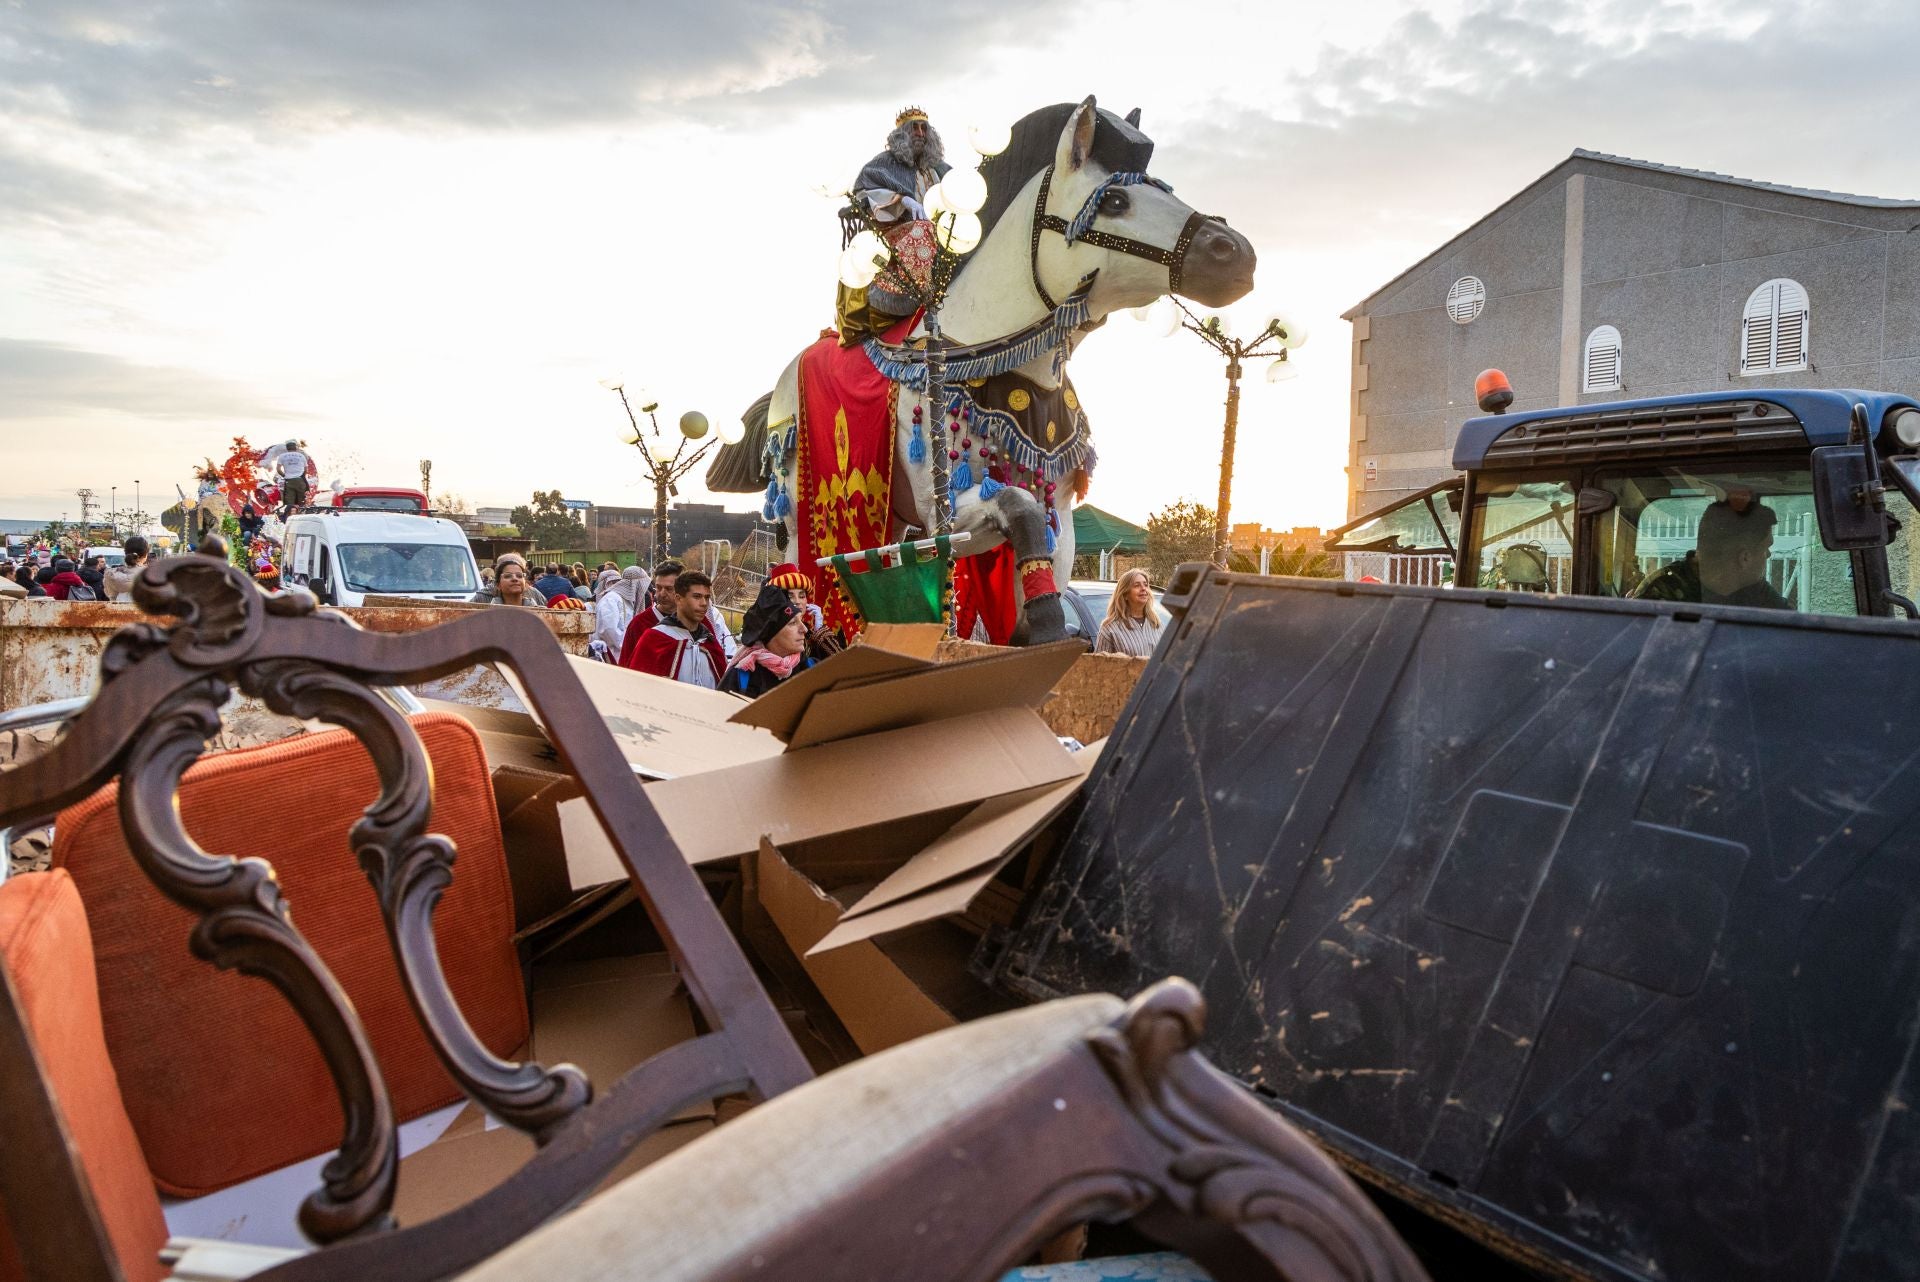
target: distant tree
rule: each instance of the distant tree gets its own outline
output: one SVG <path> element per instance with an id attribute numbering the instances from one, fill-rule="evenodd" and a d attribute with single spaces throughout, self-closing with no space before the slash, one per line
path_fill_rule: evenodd
<path id="1" fill-rule="evenodd" d="M 1182 500 L 1148 516 L 1146 542 L 1150 573 L 1153 581 L 1164 584 L 1169 581 L 1175 568 L 1183 562 L 1212 560 L 1216 526 L 1215 509 L 1189 500 Z"/>
<path id="2" fill-rule="evenodd" d="M 1276 547 L 1270 556 L 1268 574 L 1315 578 L 1335 578 L 1339 575 L 1326 551 L 1305 545 L 1290 547 Z"/>
<path id="3" fill-rule="evenodd" d="M 561 490 L 551 491 L 533 491 L 531 504 L 515 507 L 510 514 L 510 520 L 523 537 L 531 538 L 537 550 L 554 550 L 585 547 L 588 535 L 583 524 L 573 512 L 565 507 Z"/>

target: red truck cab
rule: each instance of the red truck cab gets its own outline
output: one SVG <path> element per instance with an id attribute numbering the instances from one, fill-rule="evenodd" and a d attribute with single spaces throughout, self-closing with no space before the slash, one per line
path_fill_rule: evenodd
<path id="1" fill-rule="evenodd" d="M 334 493 L 332 506 L 360 510 L 424 513 L 428 512 L 428 498 L 422 491 L 404 488 L 359 486 L 345 488 Z"/>

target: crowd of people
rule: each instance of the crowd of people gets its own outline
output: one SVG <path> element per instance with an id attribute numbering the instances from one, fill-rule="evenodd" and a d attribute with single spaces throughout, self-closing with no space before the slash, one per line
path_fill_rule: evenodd
<path id="1" fill-rule="evenodd" d="M 793 563 L 774 566 L 736 635 L 714 601 L 711 577 L 671 559 L 648 569 L 605 562 L 590 577 L 585 564 L 549 564 L 536 568 L 515 552 L 499 556 L 472 599 L 477 603 L 542 608 L 591 608 L 596 616 L 590 650 L 606 661 L 668 679 L 754 698 L 843 648 L 843 638 L 826 627 L 811 577 Z"/>
<path id="2" fill-rule="evenodd" d="M 17 562 L 0 558 L 0 598 L 42 597 L 65 601 L 131 601 L 132 582 L 151 552 L 147 538 L 136 535 L 129 537 L 124 546 L 125 564 L 109 565 L 104 555 L 89 555 L 79 561 L 57 553 L 39 558 L 28 556 Z"/>
<path id="3" fill-rule="evenodd" d="M 550 563 L 534 569 L 516 552 L 499 555 L 471 600 L 482 604 L 592 610 L 595 617 L 590 649 L 595 656 L 634 670 L 752 699 L 843 649 L 844 637 L 826 626 L 812 576 L 793 563 L 773 566 L 736 635 L 714 602 L 712 578 L 671 559 L 648 569 L 605 562 L 590 577 L 586 565 Z M 78 563 L 66 556 L 0 562 L 0 597 L 47 597 L 69 601 L 131 601 L 132 583 L 152 554 L 147 538 L 135 535 L 125 540 L 125 564 L 110 566 L 98 555 Z M 1121 577 L 1098 635 L 1097 651 L 1149 657 L 1164 625 L 1145 571 L 1131 570 Z M 225 559 L 225 542 L 210 534 L 194 551 Z"/>

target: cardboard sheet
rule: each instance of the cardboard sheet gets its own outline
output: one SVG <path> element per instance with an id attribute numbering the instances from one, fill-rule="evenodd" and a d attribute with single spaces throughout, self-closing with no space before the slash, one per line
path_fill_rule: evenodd
<path id="1" fill-rule="evenodd" d="M 994 871 L 1049 821 L 1065 809 L 1084 784 L 1105 745 L 1104 740 L 1071 754 L 1077 775 L 1062 783 L 1024 790 L 983 802 L 884 880 L 845 913 L 843 919 L 851 919 L 914 896 L 959 877 L 969 876 L 990 865 Z"/>
<path id="2" fill-rule="evenodd" d="M 749 725 L 729 723 L 741 704 L 731 696 L 577 656 L 568 656 L 574 673 L 605 722 L 625 758 L 637 773 L 648 779 L 674 778 L 773 757 L 783 749 L 779 741 Z M 503 668 L 502 673 L 529 707 L 533 706 L 515 675 Z"/>
<path id="3" fill-rule="evenodd" d="M 795 956 L 802 958 L 804 968 L 864 1054 L 871 1054 L 916 1037 L 953 1026 L 957 1019 L 894 964 L 870 941 L 841 949 L 825 957 L 805 956 L 813 944 L 835 925 L 842 906 L 789 864 L 772 842 L 761 841 L 756 856 L 757 885 L 761 903 Z"/>
<path id="4" fill-rule="evenodd" d="M 837 924 L 809 949 L 810 957 L 937 920 L 966 914 L 1002 869 L 1040 829 L 1070 803 L 1079 790 L 1079 780 L 983 802 L 947 835 L 913 858 L 845 912 Z"/>
<path id="5" fill-rule="evenodd" d="M 764 833 L 779 845 L 886 823 L 1076 777 L 1080 769 L 1035 712 L 1028 708 L 995 709 L 813 747 L 729 769 L 647 784 L 646 791 L 688 862 L 697 864 L 754 854 Z M 578 890 L 626 876 L 625 869 L 583 798 L 561 803 L 559 810 L 571 885 Z"/>
<path id="6" fill-rule="evenodd" d="M 940 643 L 947 635 L 945 625 L 937 623 L 873 623 L 866 625 L 861 634 L 859 644 L 930 661 L 934 659 Z"/>
<path id="7" fill-rule="evenodd" d="M 985 707 L 1041 707 L 1054 686 L 1085 650 L 1078 641 L 1066 641 L 1056 645 L 1008 651 L 978 660 L 930 667 L 881 680 L 844 683 L 813 697 L 788 740 L 793 749 L 949 717 Z"/>
<path id="8" fill-rule="evenodd" d="M 819 694 L 845 683 L 882 678 L 929 668 L 932 660 L 898 654 L 869 645 L 854 646 L 800 673 L 742 708 L 736 701 L 732 706 L 731 719 L 738 725 L 764 728 L 784 743 L 790 739 L 809 703 Z"/>

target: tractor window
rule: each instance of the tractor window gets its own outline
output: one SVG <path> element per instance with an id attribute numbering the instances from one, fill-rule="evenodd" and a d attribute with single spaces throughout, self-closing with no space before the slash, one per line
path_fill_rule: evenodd
<path id="1" fill-rule="evenodd" d="M 1762 471 L 1695 471 L 1687 467 L 1644 467 L 1594 480 L 1615 502 L 1595 520 L 1596 562 L 1601 595 L 1724 604 L 1846 615 L 1856 613 L 1850 558 L 1846 553 L 1828 551 L 1821 544 L 1806 467 Z"/>
<path id="2" fill-rule="evenodd" d="M 1552 479 L 1503 480 L 1493 475 L 1483 475 L 1475 481 L 1471 520 L 1477 560 L 1471 581 L 1477 587 L 1518 591 L 1567 592 L 1572 589 L 1573 533 L 1575 522 L 1575 490 L 1570 480 Z"/>
<path id="3" fill-rule="evenodd" d="M 1451 556 L 1457 547 L 1460 521 L 1459 510 L 1463 482 L 1456 477 L 1332 531 L 1327 542 L 1328 551 L 1370 551 L 1394 554 L 1419 553 L 1442 553 Z"/>
<path id="4" fill-rule="evenodd" d="M 1906 496 L 1895 486 L 1889 486 L 1885 495 L 1887 513 L 1898 525 L 1887 550 L 1890 587 L 1893 592 L 1910 600 L 1920 601 L 1915 592 L 1920 592 L 1920 514 Z M 1901 612 L 1896 608 L 1894 612 L 1898 617 Z"/>

